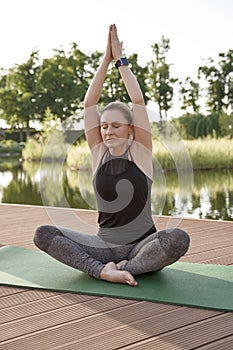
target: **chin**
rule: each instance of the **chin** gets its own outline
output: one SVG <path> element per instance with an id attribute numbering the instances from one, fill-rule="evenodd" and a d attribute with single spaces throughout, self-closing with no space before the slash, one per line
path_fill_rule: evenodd
<path id="1" fill-rule="evenodd" d="M 106 143 L 105 144 L 108 148 L 108 146 L 115 147 L 119 146 L 119 142 L 118 144 L 117 140 L 108 140 L 104 142 Z"/>

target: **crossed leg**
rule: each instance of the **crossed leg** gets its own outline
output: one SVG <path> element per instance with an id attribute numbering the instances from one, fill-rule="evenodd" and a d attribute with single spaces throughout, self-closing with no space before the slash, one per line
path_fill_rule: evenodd
<path id="1" fill-rule="evenodd" d="M 186 253 L 189 247 L 190 239 L 187 233 L 180 229 L 176 228 L 172 230 L 163 230 L 155 233 L 151 235 L 139 243 L 133 248 L 129 254 L 128 260 L 124 260 L 117 264 L 120 270 L 125 270 L 129 272 L 134 276 L 145 273 L 158 271 L 167 266 L 173 263 Z"/>
<path id="2" fill-rule="evenodd" d="M 57 260 L 65 264 L 84 272 L 93 277 L 111 282 L 128 284 L 135 287 L 137 283 L 131 273 L 127 271 L 123 271 L 119 270 L 116 264 L 119 260 L 118 256 L 127 257 L 129 252 L 133 248 L 129 246 L 119 246 L 113 248 L 112 246 L 106 243 L 97 236 L 84 234 L 64 228 L 60 228 L 49 225 L 45 225 L 38 227 L 34 236 L 34 242 L 36 246 Z"/>
<path id="3" fill-rule="evenodd" d="M 46 225 L 39 227 L 36 231 L 34 238 L 34 242 L 38 248 L 44 251 L 61 262 L 86 273 L 93 277 L 111 282 L 128 284 L 135 287 L 137 283 L 134 276 L 141 274 L 160 270 L 178 260 L 188 249 L 190 240 L 188 235 L 185 231 L 178 229 L 167 231 L 165 230 L 154 233 L 139 243 L 132 245 L 117 246 L 113 247 L 102 240 L 97 236 L 84 234 L 64 228 L 58 228 L 54 226 Z"/>

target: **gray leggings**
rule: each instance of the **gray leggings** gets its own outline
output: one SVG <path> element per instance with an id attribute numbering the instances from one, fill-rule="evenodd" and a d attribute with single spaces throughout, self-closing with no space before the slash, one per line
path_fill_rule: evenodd
<path id="1" fill-rule="evenodd" d="M 137 275 L 160 270 L 166 266 L 172 264 L 187 252 L 190 241 L 188 234 L 184 231 L 178 228 L 160 231 L 152 234 L 148 237 L 138 243 L 123 245 L 114 245 L 103 241 L 99 236 L 80 233 L 66 228 L 48 225 L 44 225 L 37 228 L 34 238 L 34 242 L 37 247 L 59 261 L 74 268 L 84 272 L 93 277 L 100 278 L 100 274 L 106 263 L 112 261 L 116 263 L 126 259 L 128 261 L 119 268 L 122 270 L 127 270 L 133 275 Z"/>

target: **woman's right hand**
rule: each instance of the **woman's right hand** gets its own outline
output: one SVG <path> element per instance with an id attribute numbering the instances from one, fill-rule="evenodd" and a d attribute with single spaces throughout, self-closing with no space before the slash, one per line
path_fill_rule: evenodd
<path id="1" fill-rule="evenodd" d="M 109 64 L 113 59 L 112 51 L 111 42 L 111 36 L 112 24 L 109 28 L 107 43 L 106 50 L 104 56 L 104 60 L 106 60 Z"/>

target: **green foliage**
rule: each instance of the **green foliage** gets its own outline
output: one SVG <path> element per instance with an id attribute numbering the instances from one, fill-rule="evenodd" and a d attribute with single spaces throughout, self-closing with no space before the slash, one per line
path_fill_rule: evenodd
<path id="1" fill-rule="evenodd" d="M 221 139 L 215 139 L 207 138 L 203 140 L 197 139 L 199 140 L 193 140 L 185 141 L 185 144 L 190 155 L 192 163 L 194 169 L 209 169 L 213 168 L 217 169 L 226 168 L 233 168 L 233 140 L 228 140 L 223 138 Z"/>
<path id="2" fill-rule="evenodd" d="M 105 105 L 113 101 L 121 101 L 125 103 L 130 103 L 130 99 L 126 89 L 123 82 L 120 78 L 120 72 L 116 69 L 114 64 L 112 64 L 109 69 L 107 74 L 100 99 L 100 103 Z M 145 82 L 148 70 L 147 67 L 141 67 L 138 63 L 138 54 L 131 54 L 128 58 L 133 71 L 141 88 L 146 104 L 148 101 L 148 96 L 146 95 L 147 87 Z M 97 67 L 102 57 L 102 53 L 96 52 L 94 58 L 94 66 Z M 91 64 L 91 68 L 93 68 L 93 61 Z M 95 71 L 92 69 L 94 75 Z"/>
<path id="3" fill-rule="evenodd" d="M 8 73 L 3 75 L 0 79 L 0 117 L 13 127 L 29 127 L 29 121 L 34 119 L 38 112 L 38 105 L 37 101 L 38 97 L 36 83 L 37 85 L 38 69 L 39 69 L 37 64 L 38 58 L 38 52 L 32 52 L 27 62 L 20 65 L 16 65 L 10 69 Z"/>
<path id="4" fill-rule="evenodd" d="M 52 134 L 57 130 L 61 129 L 61 123 L 60 119 L 56 115 L 52 113 L 49 107 L 47 107 L 44 114 L 45 114 L 45 116 L 41 124 L 42 126 L 41 134 L 43 139 L 43 141 L 47 141 Z"/>
<path id="5" fill-rule="evenodd" d="M 43 127 L 40 134 L 42 136 L 37 140 L 33 138 L 29 138 L 25 145 L 23 153 L 23 159 L 28 160 L 43 160 L 47 161 L 48 160 L 53 161 L 58 160 L 62 160 L 62 161 L 66 159 L 66 154 L 68 146 L 65 142 L 63 132 L 61 129 L 61 121 L 56 115 L 52 114 L 48 107 L 45 112 L 45 118 L 42 124 Z"/>
<path id="6" fill-rule="evenodd" d="M 19 143 L 12 140 L 3 140 L 1 141 L 0 142 L 0 154 L 11 154 L 9 155 L 16 154 L 21 154 L 22 150 L 24 146 L 24 144 L 23 143 Z"/>
<path id="7" fill-rule="evenodd" d="M 219 123 L 222 137 L 223 136 L 227 136 L 225 137 L 233 138 L 233 112 L 229 115 L 223 112 L 222 112 L 219 117 Z"/>
<path id="8" fill-rule="evenodd" d="M 184 141 L 184 148 L 189 156 L 193 167 L 193 169 L 229 168 L 233 168 L 233 140 L 204 138 L 206 139 L 188 140 Z M 176 150 L 172 145 L 172 140 L 170 140 L 171 145 L 170 149 L 157 140 L 153 140 L 153 162 L 155 166 L 159 164 L 163 170 L 172 170 L 177 168 L 182 169 L 182 165 L 186 170 L 187 166 L 184 159 L 186 159 L 182 153 L 179 156 L 179 149 Z M 67 161 L 68 167 L 72 169 L 89 170 L 91 169 L 91 155 L 86 142 L 80 145 L 73 146 L 68 150 Z M 174 141 L 174 145 L 176 145 L 176 141 Z"/>
<path id="9" fill-rule="evenodd" d="M 73 146 L 68 150 L 67 159 L 67 165 L 72 169 L 80 169 L 85 170 L 89 169 L 90 170 L 92 166 L 92 163 L 91 154 L 86 142 L 84 142 L 74 146 Z"/>
<path id="10" fill-rule="evenodd" d="M 218 139 L 204 138 L 206 139 L 188 140 L 184 141 L 185 147 L 190 157 L 193 169 L 212 169 L 233 168 L 233 140 L 222 139 Z M 169 170 L 176 169 L 177 166 L 174 162 L 172 154 L 158 141 L 154 141 L 153 146 L 153 153 L 154 163 L 160 162 L 159 163 L 164 170 Z"/>
<path id="11" fill-rule="evenodd" d="M 160 43 L 155 43 L 152 47 L 152 51 L 155 57 L 156 58 L 148 63 L 148 68 L 147 79 L 148 87 L 147 96 L 158 104 L 159 108 L 160 118 L 162 121 L 163 117 L 162 111 L 164 111 L 165 119 L 167 119 L 167 112 L 172 106 L 173 93 L 174 95 L 173 84 L 178 80 L 170 77 L 170 65 L 166 61 L 166 54 L 170 48 L 169 39 L 167 39 L 162 36 Z"/>
<path id="12" fill-rule="evenodd" d="M 233 50 L 230 50 L 226 53 L 222 53 L 218 54 L 219 60 L 216 64 L 212 58 L 210 57 L 205 66 L 199 67 L 198 71 L 199 77 L 204 76 L 208 84 L 207 89 L 207 105 L 211 112 L 218 112 L 227 111 L 233 108 L 233 54 Z"/>
<path id="13" fill-rule="evenodd" d="M 67 55 L 63 50 L 54 50 L 54 54 L 53 57 L 44 59 L 38 75 L 37 88 L 39 99 L 40 113 L 42 117 L 45 116 L 45 112 L 48 107 L 52 113 L 58 116 L 61 121 L 74 114 L 80 109 L 80 106 L 84 98 L 85 93 L 88 87 L 88 83 L 86 79 L 86 68 L 87 56 L 78 49 L 77 45 L 73 43 L 70 50 Z"/>
<path id="14" fill-rule="evenodd" d="M 48 141 L 44 143 L 43 148 L 42 161 L 48 161 L 46 160 L 55 161 L 59 160 L 65 163 L 66 159 L 68 146 L 64 141 L 64 137 L 62 132 L 58 130 L 56 131 L 54 131 L 54 132 L 48 140 Z"/>
<path id="15" fill-rule="evenodd" d="M 48 122 L 57 124 L 70 121 L 71 117 L 76 121 L 83 117 L 80 112 L 83 108 L 83 99 L 91 80 L 103 57 L 103 53 L 96 51 L 87 55 L 80 51 L 76 43 L 72 43 L 68 51 L 55 49 L 51 58 L 40 60 L 38 51 L 33 51 L 25 63 L 14 66 L 7 71 L 1 70 L 0 81 L 0 118 L 4 119 L 11 127 L 20 130 L 24 128 L 29 129 L 29 124 L 34 121 L 44 122 L 43 129 Z M 217 62 L 210 58 L 205 64 L 198 69 L 197 81 L 186 77 L 184 82 L 179 82 L 180 88 L 179 92 L 182 103 L 181 108 L 187 113 L 174 123 L 184 137 L 191 138 L 205 137 L 209 135 L 218 137 L 223 136 L 232 137 L 231 123 L 233 104 L 233 50 L 229 50 L 225 53 L 219 53 Z M 170 65 L 167 61 L 167 54 L 170 49 L 170 40 L 162 36 L 161 41 L 152 45 L 153 58 L 144 68 L 138 64 L 138 54 L 133 54 L 128 57 L 134 73 L 142 90 L 146 103 L 153 101 L 158 104 L 161 121 L 167 118 L 167 114 L 173 105 L 174 87 L 177 80 L 170 75 Z M 118 71 L 113 64 L 108 71 L 99 104 L 106 104 L 114 100 L 119 100 L 129 104 L 130 99 Z M 201 112 L 200 99 L 205 99 L 209 111 L 206 116 Z"/>
<path id="16" fill-rule="evenodd" d="M 25 147 L 22 152 L 22 156 L 24 160 L 33 161 L 55 161 L 59 160 L 63 162 L 66 160 L 66 156 L 68 145 L 64 143 L 64 139 L 62 133 L 58 131 L 55 131 L 48 140 L 43 143 L 31 138 L 26 142 Z"/>
<path id="17" fill-rule="evenodd" d="M 200 86 L 198 82 L 193 81 L 190 77 L 186 77 L 184 83 L 180 82 L 180 91 L 181 99 L 183 103 L 181 107 L 181 109 L 186 110 L 190 108 L 191 108 L 192 112 L 196 114 L 199 113 L 200 109 L 199 101 L 200 93 Z"/>
<path id="18" fill-rule="evenodd" d="M 33 138 L 29 138 L 27 142 L 25 143 L 25 147 L 22 154 L 24 160 L 51 161 L 62 160 L 63 162 L 66 158 L 66 154 L 68 145 L 66 145 L 64 141 L 64 137 L 62 132 L 54 128 L 50 128 L 45 132 L 44 132 L 42 137 L 39 141 Z"/>
<path id="19" fill-rule="evenodd" d="M 192 114 L 188 113 L 180 117 L 172 120 L 172 122 L 177 129 L 180 133 L 182 137 L 187 139 L 200 138 L 209 136 L 216 137 L 225 136 L 221 134 L 219 122 L 219 113 L 213 113 L 208 115 L 198 114 Z"/>
<path id="20" fill-rule="evenodd" d="M 159 138 L 160 130 L 160 126 L 157 124 L 159 123 L 153 122 L 151 124 L 151 131 L 152 139 L 155 140 Z"/>
<path id="21" fill-rule="evenodd" d="M 22 152 L 22 158 L 25 160 L 41 160 L 42 155 L 43 151 L 43 147 L 42 144 L 37 141 L 33 139 L 30 139 L 26 142 L 25 147 Z"/>

